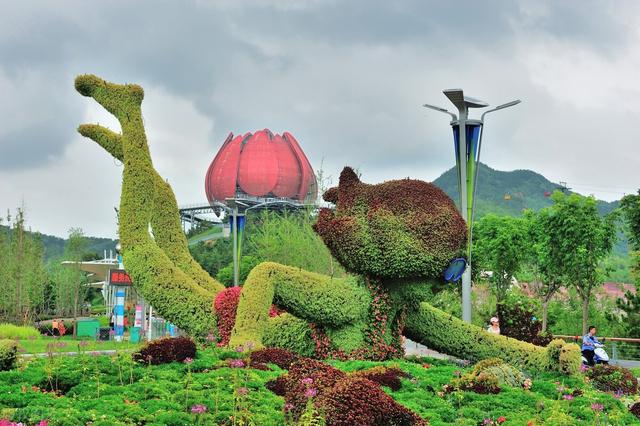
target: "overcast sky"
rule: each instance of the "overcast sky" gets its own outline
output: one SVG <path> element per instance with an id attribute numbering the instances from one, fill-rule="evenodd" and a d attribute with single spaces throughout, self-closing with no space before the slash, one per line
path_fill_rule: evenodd
<path id="1" fill-rule="evenodd" d="M 204 201 L 204 178 L 208 165 L 229 132 L 240 133 L 268 128 L 277 133 L 289 130 L 298 139 L 314 167 L 336 178 L 344 165 L 358 167 L 364 180 L 371 183 L 407 176 L 431 181 L 455 163 L 447 116 L 419 107 L 426 102 L 452 108 L 441 90 L 456 87 L 495 106 L 518 97 L 524 102 L 519 106 L 487 116 L 482 161 L 499 170 L 532 169 L 555 181 L 565 181 L 577 191 L 611 201 L 640 187 L 640 77 L 640 1 L 455 1 L 204 1 L 0 1 L 0 207 L 3 211 L 25 205 L 29 227 L 44 233 L 65 236 L 70 227 L 82 227 L 87 235 L 115 237 L 122 168 L 104 150 L 75 132 L 79 123 L 98 122 L 119 130 L 118 123 L 95 102 L 76 93 L 72 85 L 76 74 L 93 73 L 111 81 L 137 83 L 145 88 L 143 111 L 154 165 L 173 186 L 180 205 Z"/>

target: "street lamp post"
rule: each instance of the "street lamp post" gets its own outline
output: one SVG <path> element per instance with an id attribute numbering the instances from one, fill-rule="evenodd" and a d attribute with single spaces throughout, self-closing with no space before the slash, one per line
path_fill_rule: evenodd
<path id="1" fill-rule="evenodd" d="M 427 104 L 422 106 L 448 114 L 453 118 L 450 124 L 453 130 L 459 193 L 460 211 L 463 218 L 467 223 L 468 237 L 466 250 L 467 266 L 462 276 L 462 319 L 467 322 L 471 322 L 471 263 L 472 229 L 477 178 L 484 121 L 485 114 L 519 104 L 520 100 L 512 101 L 498 106 L 483 113 L 480 120 L 469 119 L 468 114 L 469 108 L 480 108 L 489 107 L 487 103 L 464 95 L 462 89 L 451 89 L 442 91 L 458 110 L 458 115 L 454 114 L 443 108 Z"/>

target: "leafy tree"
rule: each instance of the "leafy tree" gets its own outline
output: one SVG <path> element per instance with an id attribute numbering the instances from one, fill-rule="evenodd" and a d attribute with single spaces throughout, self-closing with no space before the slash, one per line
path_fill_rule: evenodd
<path id="1" fill-rule="evenodd" d="M 256 215 L 251 215 L 247 220 L 248 227 L 245 232 L 247 254 L 252 255 L 262 261 L 271 261 L 304 269 L 310 271 L 337 277 L 341 277 L 346 275 L 345 271 L 333 257 L 322 240 L 311 227 L 315 219 L 310 211 L 292 213 L 287 211 L 283 213 L 264 211 Z"/>
<path id="2" fill-rule="evenodd" d="M 640 189 L 637 195 L 633 194 L 624 196 L 620 203 L 626 230 L 632 250 L 631 254 L 632 260 L 632 274 L 636 282 L 640 284 Z"/>
<path id="3" fill-rule="evenodd" d="M 83 232 L 80 228 L 72 228 L 69 232 L 69 237 L 65 251 L 65 259 L 74 263 L 70 267 L 71 273 L 69 276 L 69 283 L 71 287 L 73 298 L 73 312 L 74 324 L 77 323 L 78 311 L 78 307 L 84 300 L 84 296 L 86 295 L 85 276 L 84 272 L 81 271 L 80 264 L 86 254 L 88 244 Z M 73 331 L 74 337 L 76 337 L 76 331 L 77 327 L 73 327 Z"/>
<path id="4" fill-rule="evenodd" d="M 242 256 L 239 267 L 239 282 L 241 286 L 245 281 L 249 273 L 256 265 L 260 263 L 259 259 L 250 255 Z M 233 286 L 233 273 L 234 273 L 232 260 L 228 265 L 218 271 L 216 278 L 223 284 L 227 287 Z"/>
<path id="5" fill-rule="evenodd" d="M 602 282 L 603 272 L 600 266 L 602 261 L 610 254 L 616 239 L 616 223 L 617 215 L 615 211 L 603 217 L 598 213 L 595 197 L 584 197 L 577 194 L 566 195 L 561 192 L 557 191 L 552 196 L 553 204 L 550 209 L 545 230 L 548 239 L 546 243 L 553 251 L 554 265 L 562 265 L 562 273 L 563 281 L 576 289 L 582 301 L 582 329 L 585 334 L 589 317 L 589 305 L 593 291 Z"/>
<path id="6" fill-rule="evenodd" d="M 519 272 L 529 255 L 529 245 L 526 219 L 507 216 L 486 215 L 473 226 L 473 254 L 472 261 L 483 269 L 493 271 L 490 280 L 494 287 L 498 302 L 503 301 L 515 276 Z"/>
<path id="7" fill-rule="evenodd" d="M 211 276 L 216 276 L 220 270 L 229 264 L 233 259 L 231 238 L 221 238 L 205 242 L 200 242 L 189 247 L 189 250 L 192 256 Z"/>
<path id="8" fill-rule="evenodd" d="M 553 229 L 552 212 L 550 208 L 546 208 L 537 213 L 530 211 L 525 212 L 524 217 L 527 222 L 528 228 L 528 238 L 531 245 L 529 253 L 530 257 L 528 261 L 533 270 L 533 274 L 534 278 L 531 284 L 531 288 L 541 301 L 542 307 L 542 319 L 541 332 L 547 331 L 548 307 L 550 301 L 562 285 L 562 267 L 563 257 L 558 247 L 551 243 L 550 239 L 553 234 Z"/>
<path id="9" fill-rule="evenodd" d="M 25 230 L 25 219 L 23 209 L 18 209 L 15 218 L 7 217 L 7 222 L 12 225 L 9 231 L 0 235 L 0 318 L 7 321 L 26 324 L 32 322 L 37 315 L 44 309 L 46 277 L 43 260 L 44 251 L 42 243 L 38 234 L 33 234 Z"/>

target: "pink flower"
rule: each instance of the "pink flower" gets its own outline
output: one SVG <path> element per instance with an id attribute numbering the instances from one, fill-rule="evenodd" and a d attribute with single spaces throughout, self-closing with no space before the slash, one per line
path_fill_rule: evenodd
<path id="1" fill-rule="evenodd" d="M 215 334 L 211 333 L 207 335 L 206 340 L 211 343 L 212 342 L 216 342 L 217 340 Z"/>
<path id="2" fill-rule="evenodd" d="M 498 416 L 497 422 L 498 424 L 502 424 L 503 423 L 507 420 L 505 416 L 500 416 L 499 418 Z"/>
<path id="3" fill-rule="evenodd" d="M 301 383 L 307 386 L 313 384 L 313 379 L 310 377 L 306 377 L 301 380 Z"/>
<path id="4" fill-rule="evenodd" d="M 580 369 L 580 371 L 584 373 L 585 372 L 588 370 L 587 366 L 583 364 L 581 364 Z"/>
<path id="5" fill-rule="evenodd" d="M 243 353 L 245 349 L 244 348 L 242 345 L 240 347 L 239 345 L 236 349 L 236 352 L 241 353 Z"/>
<path id="6" fill-rule="evenodd" d="M 243 360 L 239 359 L 231 359 L 233 360 L 229 360 L 228 365 L 232 368 L 244 368 L 245 364 L 244 364 Z"/>
<path id="7" fill-rule="evenodd" d="M 312 398 L 316 396 L 317 394 L 317 389 L 313 388 L 309 388 L 305 390 L 304 396 L 308 398 Z"/>
<path id="8" fill-rule="evenodd" d="M 485 418 L 483 422 L 483 425 L 492 425 L 490 424 L 494 421 L 490 418 Z"/>
<path id="9" fill-rule="evenodd" d="M 564 396 L 563 394 L 563 399 L 570 401 L 574 399 L 574 396 L 570 394 L 565 394 Z"/>
<path id="10" fill-rule="evenodd" d="M 603 411 L 604 407 L 604 405 L 600 403 L 592 403 L 591 406 L 592 410 L 597 411 Z"/>
<path id="11" fill-rule="evenodd" d="M 48 420 L 44 419 L 40 421 L 37 426 L 48 426 Z"/>
<path id="12" fill-rule="evenodd" d="M 189 357 L 186 357 L 183 362 L 188 365 L 193 363 L 193 359 Z"/>
<path id="13" fill-rule="evenodd" d="M 241 387 L 237 389 L 238 396 L 239 395 L 243 396 L 248 394 L 249 390 L 245 387 Z"/>
<path id="14" fill-rule="evenodd" d="M 201 404 L 196 404 L 191 407 L 191 412 L 195 414 L 202 414 L 206 412 L 207 411 L 207 407 L 205 405 Z"/>
<path id="15" fill-rule="evenodd" d="M 287 411 L 289 411 L 293 409 L 294 407 L 294 405 L 290 403 L 286 403 L 284 406 L 284 410 Z"/>

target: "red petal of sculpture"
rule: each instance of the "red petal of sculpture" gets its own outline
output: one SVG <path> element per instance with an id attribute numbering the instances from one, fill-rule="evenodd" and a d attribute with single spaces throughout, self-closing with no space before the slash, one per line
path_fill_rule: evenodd
<path id="1" fill-rule="evenodd" d="M 273 194 L 279 197 L 294 198 L 298 198 L 298 192 L 301 182 L 301 168 L 298 160 L 291 146 L 279 135 L 274 135 L 273 142 L 274 148 L 278 161 L 278 178 L 277 183 L 273 190 Z"/>
<path id="2" fill-rule="evenodd" d="M 241 153 L 238 174 L 238 183 L 241 189 L 247 194 L 254 196 L 262 196 L 270 193 L 277 183 L 278 175 L 278 161 L 271 142 L 271 134 L 267 129 L 257 132 L 250 138 L 245 143 Z"/>
<path id="3" fill-rule="evenodd" d="M 238 165 L 240 160 L 243 136 L 236 136 L 234 139 L 232 133 L 230 133 L 222 147 L 212 162 L 208 170 L 205 183 L 206 192 L 209 202 L 216 200 L 222 201 L 228 198 L 233 198 L 235 195 Z"/>
<path id="4" fill-rule="evenodd" d="M 289 132 L 284 132 L 283 136 L 286 141 L 289 142 L 300 164 L 301 176 L 301 180 L 297 196 L 299 201 L 304 201 L 308 192 L 311 192 L 312 198 L 315 199 L 317 195 L 317 186 L 312 168 L 308 160 L 297 141 Z"/>

